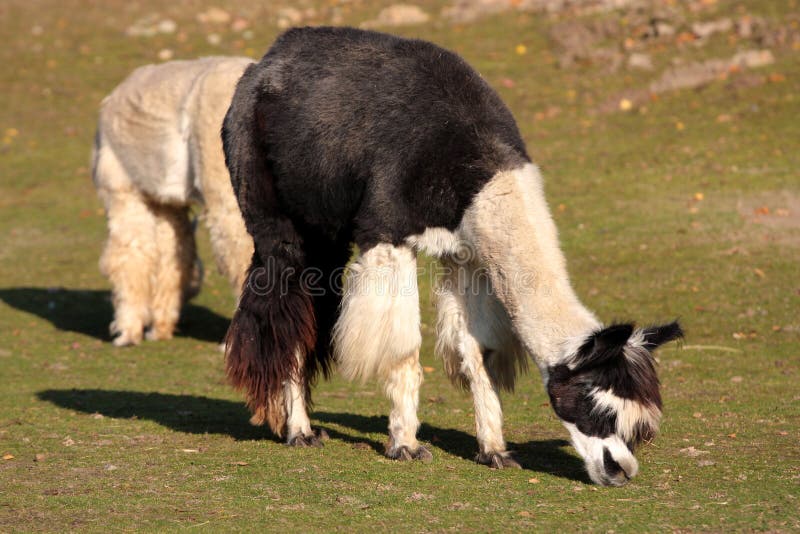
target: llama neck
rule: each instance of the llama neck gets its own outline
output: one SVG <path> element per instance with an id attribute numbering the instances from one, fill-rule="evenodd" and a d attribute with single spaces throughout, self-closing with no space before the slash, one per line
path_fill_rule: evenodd
<path id="1" fill-rule="evenodd" d="M 593 314 L 581 304 L 570 283 L 565 260 L 558 243 L 557 231 L 544 197 L 541 175 L 535 165 L 527 164 L 522 167 L 497 173 L 475 198 L 465 215 L 460 230 L 466 241 L 474 246 L 477 259 L 489 272 L 495 293 L 506 309 L 516 332 L 525 347 L 542 370 L 563 360 L 568 345 L 584 338 L 601 324 Z"/>

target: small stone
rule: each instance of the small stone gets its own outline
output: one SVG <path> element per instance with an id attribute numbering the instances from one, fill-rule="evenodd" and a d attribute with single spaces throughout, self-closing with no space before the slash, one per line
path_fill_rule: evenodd
<path id="1" fill-rule="evenodd" d="M 231 30 L 235 32 L 241 32 L 249 27 L 249 23 L 246 19 L 242 18 L 236 18 L 233 22 L 231 26 Z"/>
<path id="2" fill-rule="evenodd" d="M 290 27 L 299 25 L 303 19 L 303 15 L 301 11 L 295 8 L 289 7 L 285 7 L 278 10 L 277 17 L 277 26 L 282 29 L 285 29 Z"/>
<path id="3" fill-rule="evenodd" d="M 702 39 L 708 38 L 715 33 L 729 32 L 733 27 L 733 23 L 731 19 L 727 18 L 723 18 L 715 21 L 705 22 L 697 22 L 691 25 L 693 34 Z"/>
<path id="4" fill-rule="evenodd" d="M 379 13 L 376 19 L 363 23 L 361 26 L 365 28 L 380 27 L 394 27 L 421 24 L 427 22 L 431 17 L 418 6 L 407 4 L 395 4 L 382 9 Z"/>
<path id="5" fill-rule="evenodd" d="M 676 31 L 673 26 L 665 22 L 660 21 L 655 24 L 655 28 L 657 36 L 662 37 L 662 36 L 667 37 L 675 35 Z"/>
<path id="6" fill-rule="evenodd" d="M 226 11 L 218 7 L 210 7 L 205 11 L 196 15 L 197 20 L 202 23 L 217 24 L 224 24 L 229 22 L 232 16 Z"/>
<path id="7" fill-rule="evenodd" d="M 776 61 L 771 51 L 767 49 L 762 50 L 749 50 L 737 53 L 732 57 L 731 64 L 749 68 L 758 68 L 772 64 Z"/>
<path id="8" fill-rule="evenodd" d="M 650 71 L 654 69 L 651 56 L 649 54 L 639 53 L 632 53 L 628 58 L 627 64 L 628 68 L 633 69 L 643 70 Z"/>
<path id="9" fill-rule="evenodd" d="M 165 34 L 170 34 L 175 32 L 177 28 L 177 24 L 173 20 L 169 19 L 163 19 L 158 23 L 157 28 L 158 32 Z"/>

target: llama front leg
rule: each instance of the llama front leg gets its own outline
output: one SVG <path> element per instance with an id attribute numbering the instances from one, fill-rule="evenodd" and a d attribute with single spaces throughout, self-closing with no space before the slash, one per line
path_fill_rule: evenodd
<path id="1" fill-rule="evenodd" d="M 462 356 L 461 371 L 468 379 L 470 384 L 470 390 L 473 396 L 477 438 L 479 446 L 479 452 L 476 458 L 477 462 L 495 468 L 513 467 L 517 469 L 521 467 L 506 449 L 506 445 L 502 431 L 503 417 L 502 408 L 497 387 L 490 377 L 484 365 L 484 360 L 478 345 L 474 340 L 465 344 L 467 348 Z"/>
<path id="2" fill-rule="evenodd" d="M 520 467 L 507 450 L 502 431 L 503 416 L 497 383 L 487 371 L 484 353 L 490 355 L 489 351 L 484 351 L 481 345 L 468 327 L 468 307 L 464 296 L 468 294 L 463 288 L 456 293 L 441 286 L 437 293 L 438 297 L 437 352 L 444 360 L 445 368 L 454 383 L 469 387 L 473 397 L 476 426 L 476 433 L 479 449 L 476 461 L 494 468 Z"/>

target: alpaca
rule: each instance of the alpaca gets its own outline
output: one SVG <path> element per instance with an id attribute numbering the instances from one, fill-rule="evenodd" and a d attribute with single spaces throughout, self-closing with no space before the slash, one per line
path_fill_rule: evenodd
<path id="1" fill-rule="evenodd" d="M 252 60 L 238 57 L 208 57 L 191 61 L 175 61 L 138 68 L 102 101 L 92 159 L 93 179 L 106 211 L 109 233 L 100 262 L 101 271 L 111 280 L 114 315 L 110 328 L 116 346 L 140 344 L 146 329 L 148 339 L 171 339 L 183 303 L 198 293 L 203 269 L 196 254 L 193 225 L 188 215 L 192 202 L 202 202 L 218 269 L 230 280 L 238 297 L 253 250 L 252 240 L 247 233 L 233 193 L 224 160 L 219 132 L 237 80 Z"/>
<path id="2" fill-rule="evenodd" d="M 301 28 L 283 33 L 259 63 L 248 67 L 238 84 L 223 126 L 223 147 L 234 190 L 256 250 L 226 341 L 226 368 L 232 383 L 244 391 L 254 424 L 266 424 L 292 446 L 321 446 L 321 436 L 310 427 L 310 389 L 320 372 L 326 377 L 335 362 L 348 379 L 378 378 L 392 403 L 386 456 L 396 459 L 430 461 L 432 453 L 416 440 L 418 395 L 423 376 L 418 358 L 421 341 L 416 258 L 418 250 L 439 258 L 445 270 L 438 291 L 438 351 L 453 381 L 470 389 L 474 399 L 479 462 L 496 468 L 519 467 L 504 443 L 499 389 L 510 389 L 530 356 L 539 368 L 556 414 L 565 424 L 592 480 L 601 485 L 622 485 L 639 471 L 633 446 L 654 436 L 662 409 L 653 349 L 682 335 L 678 323 L 641 329 L 629 324 L 605 326 L 581 304 L 572 290 L 537 167 L 531 163 L 512 115 L 496 93 L 459 56 L 427 42 L 348 28 Z M 352 242 L 359 253 L 344 276 Z"/>

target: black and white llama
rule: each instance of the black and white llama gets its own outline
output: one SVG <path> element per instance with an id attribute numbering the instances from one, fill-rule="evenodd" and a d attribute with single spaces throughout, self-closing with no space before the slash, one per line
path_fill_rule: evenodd
<path id="1" fill-rule="evenodd" d="M 347 378 L 379 378 L 392 402 L 387 457 L 428 460 L 432 454 L 416 440 L 418 393 L 422 378 L 418 355 L 421 341 L 415 252 L 422 250 L 440 259 L 447 269 L 438 294 L 438 350 L 452 379 L 469 387 L 474 397 L 479 453 L 476 461 L 496 467 L 520 467 L 506 450 L 498 389 L 511 389 L 529 354 L 539 367 L 554 408 L 569 431 L 593 481 L 605 485 L 622 485 L 638 472 L 633 446 L 655 435 L 662 409 L 652 350 L 682 335 L 677 323 L 642 329 L 625 324 L 604 327 L 579 301 L 571 287 L 537 168 L 531 163 L 513 117 L 496 93 L 458 56 L 427 42 L 345 28 L 302 28 L 283 33 L 259 63 L 248 68 L 239 83 L 223 126 L 223 145 L 237 198 L 256 249 L 240 303 L 227 336 L 226 366 L 233 383 L 244 391 L 255 423 L 266 423 L 292 445 L 319 445 L 307 414 L 310 386 L 320 371 L 327 376 L 333 359 Z M 358 257 L 341 280 L 352 242 L 358 246 Z"/>

